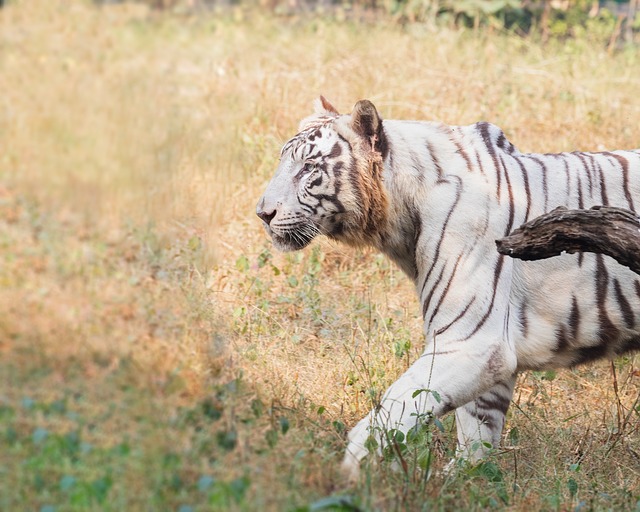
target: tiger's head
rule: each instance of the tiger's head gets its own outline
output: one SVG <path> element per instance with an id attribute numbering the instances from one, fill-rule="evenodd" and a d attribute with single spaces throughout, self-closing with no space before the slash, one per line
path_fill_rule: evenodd
<path id="1" fill-rule="evenodd" d="M 382 161 L 386 151 L 386 140 L 381 119 L 374 105 L 368 100 L 358 101 L 350 115 L 341 115 L 323 96 L 315 102 L 315 113 L 300 123 L 299 132 L 282 147 L 279 166 L 258 203 L 256 213 L 260 217 L 276 248 L 283 251 L 304 249 L 319 233 L 355 246 L 371 244 L 380 236 L 386 224 L 388 206 L 386 194 L 382 184 Z"/>

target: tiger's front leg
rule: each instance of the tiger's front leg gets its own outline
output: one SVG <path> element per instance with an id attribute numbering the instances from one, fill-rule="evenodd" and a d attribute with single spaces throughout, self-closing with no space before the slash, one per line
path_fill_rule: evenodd
<path id="1" fill-rule="evenodd" d="M 418 417 L 429 412 L 437 417 L 478 399 L 485 404 L 495 389 L 508 389 L 502 383 L 510 382 L 516 370 L 516 356 L 505 341 L 491 343 L 481 339 L 469 339 L 462 342 L 453 342 L 450 347 L 440 341 L 434 355 L 434 345 L 430 345 L 422 356 L 386 391 L 380 405 L 359 422 L 349 434 L 349 442 L 342 466 L 344 474 L 351 480 L 358 479 L 360 462 L 368 453 L 367 440 L 371 434 L 378 443 L 378 453 L 385 446 L 385 430 L 397 429 L 405 433 L 415 425 Z M 474 409 L 462 409 L 463 439 L 472 437 L 471 418 L 478 424 Z M 494 430 L 503 422 L 498 418 L 494 428 L 485 427 L 478 430 L 480 434 L 489 434 L 492 443 L 500 437 Z M 500 405 L 505 399 L 506 391 L 500 391 Z M 431 390 L 426 392 L 413 396 L 416 390 Z"/>

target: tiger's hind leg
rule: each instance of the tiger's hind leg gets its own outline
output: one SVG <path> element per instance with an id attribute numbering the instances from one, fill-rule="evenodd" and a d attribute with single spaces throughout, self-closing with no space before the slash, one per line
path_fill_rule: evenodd
<path id="1" fill-rule="evenodd" d="M 474 400 L 456 409 L 455 413 L 458 438 L 458 456 L 473 463 L 483 459 L 491 449 L 499 446 L 505 421 L 505 417 L 512 398 L 516 379 L 516 373 L 512 377 L 496 384 L 487 391 Z"/>

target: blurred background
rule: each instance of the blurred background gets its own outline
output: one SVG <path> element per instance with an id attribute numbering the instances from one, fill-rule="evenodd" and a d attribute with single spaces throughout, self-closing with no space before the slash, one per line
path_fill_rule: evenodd
<path id="1" fill-rule="evenodd" d="M 322 93 L 343 113 L 362 97 L 373 101 L 384 118 L 424 119 L 462 125 L 484 120 L 500 125 L 519 150 L 546 152 L 640 147 L 640 15 L 638 2 L 475 0 L 256 1 L 158 0 L 133 2 L 74 0 L 17 0 L 0 2 L 0 426 L 0 510 L 398 510 L 507 508 L 511 510 L 636 509 L 640 503 L 638 361 L 633 356 L 563 372 L 533 372 L 521 377 L 505 431 L 505 449 L 481 467 L 450 476 L 439 472 L 455 450 L 452 417 L 428 432 L 429 439 L 411 460 L 410 478 L 393 472 L 384 463 L 355 488 L 346 489 L 337 471 L 347 431 L 423 347 L 414 291 L 398 270 L 372 251 L 355 251 L 321 240 L 300 254 L 275 254 L 253 210 L 276 165 L 280 149 Z"/>

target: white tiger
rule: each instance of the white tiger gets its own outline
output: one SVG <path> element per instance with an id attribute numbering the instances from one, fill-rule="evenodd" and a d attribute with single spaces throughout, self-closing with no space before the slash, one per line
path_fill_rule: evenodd
<path id="1" fill-rule="evenodd" d="M 538 262 L 520 262 L 497 254 L 494 242 L 523 223 L 560 205 L 574 209 L 609 204 L 635 211 L 640 202 L 640 150 L 591 153 L 521 154 L 497 127 L 484 122 L 462 127 L 429 122 L 382 120 L 371 101 L 359 101 L 350 115 L 342 115 L 322 97 L 316 102 L 316 113 L 302 121 L 299 133 L 284 145 L 278 168 L 256 209 L 276 247 L 286 251 L 304 248 L 318 233 L 356 246 L 371 245 L 388 255 L 414 281 L 421 305 L 427 344 L 423 355 L 385 392 L 381 404 L 351 430 L 343 467 L 353 479 L 358 475 L 360 460 L 368 454 L 365 444 L 374 424 L 407 432 L 416 422 L 416 413 L 439 416 L 454 409 L 461 455 L 474 461 L 486 455 L 487 445 L 498 445 L 518 371 L 564 367 L 640 349 L 640 278 L 606 256 L 589 254 L 566 255 Z M 414 398 L 415 390 L 433 390 Z"/>

